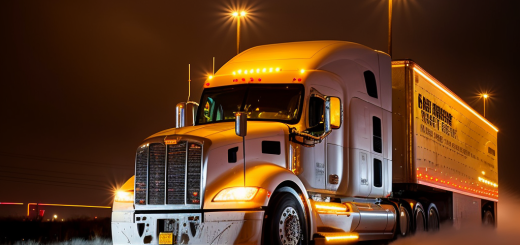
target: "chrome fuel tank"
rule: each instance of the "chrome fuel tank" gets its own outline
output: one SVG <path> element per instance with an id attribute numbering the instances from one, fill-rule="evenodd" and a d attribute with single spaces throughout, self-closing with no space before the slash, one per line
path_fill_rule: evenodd
<path id="1" fill-rule="evenodd" d="M 353 202 L 351 207 L 359 212 L 360 216 L 360 220 L 358 226 L 353 230 L 361 234 L 363 233 L 377 233 L 392 232 L 395 226 L 396 222 L 396 212 L 393 206 L 385 204 L 365 203 Z"/>

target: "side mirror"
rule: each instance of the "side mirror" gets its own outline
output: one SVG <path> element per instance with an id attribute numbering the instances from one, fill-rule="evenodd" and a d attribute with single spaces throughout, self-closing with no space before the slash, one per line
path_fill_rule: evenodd
<path id="1" fill-rule="evenodd" d="M 337 97 L 331 97 L 322 95 L 317 93 L 311 96 L 309 108 L 309 120 L 310 128 L 305 131 L 301 132 L 294 130 L 291 133 L 295 136 L 303 137 L 302 141 L 294 138 L 296 142 L 297 142 L 311 146 L 320 142 L 332 132 L 332 129 L 337 129 L 341 127 L 342 119 L 342 113 L 341 100 Z M 308 143 L 304 141 L 309 140 L 314 143 Z M 320 118 L 324 119 L 320 123 Z"/>
<path id="2" fill-rule="evenodd" d="M 330 124 L 332 129 L 338 129 L 341 127 L 342 121 L 342 113 L 341 100 L 337 97 L 328 97 L 330 100 Z"/>
<path id="3" fill-rule="evenodd" d="M 176 105 L 176 128 L 179 128 L 187 126 L 191 126 L 195 125 L 195 117 L 198 106 L 197 102 L 189 101 L 187 102 L 181 102 Z"/>
<path id="4" fill-rule="evenodd" d="M 243 111 L 240 111 L 235 113 L 235 131 L 237 136 L 244 137 L 247 135 L 247 112 Z"/>

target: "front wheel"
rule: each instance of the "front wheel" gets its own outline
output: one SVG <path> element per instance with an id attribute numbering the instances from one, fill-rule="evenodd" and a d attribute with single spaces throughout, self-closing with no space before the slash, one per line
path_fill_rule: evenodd
<path id="1" fill-rule="evenodd" d="M 306 223 L 304 214 L 301 206 L 295 196 L 290 193 L 279 193 L 275 198 L 273 205 L 269 206 L 266 222 L 266 226 L 264 230 L 264 244 L 287 245 L 303 245 L 307 244 Z"/>

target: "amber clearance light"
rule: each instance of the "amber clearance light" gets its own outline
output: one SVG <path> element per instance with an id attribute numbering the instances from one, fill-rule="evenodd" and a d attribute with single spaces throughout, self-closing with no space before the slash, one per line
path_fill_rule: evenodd
<path id="1" fill-rule="evenodd" d="M 176 139 L 172 139 L 170 140 L 166 140 L 164 141 L 166 145 L 177 144 L 177 140 Z"/>

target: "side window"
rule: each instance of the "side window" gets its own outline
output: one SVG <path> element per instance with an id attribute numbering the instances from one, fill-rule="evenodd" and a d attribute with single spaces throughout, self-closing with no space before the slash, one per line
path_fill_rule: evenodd
<path id="1" fill-rule="evenodd" d="M 373 116 L 372 121 L 373 119 L 373 149 L 375 152 L 382 153 L 382 142 L 381 123 L 381 119 L 377 117 Z"/>
<path id="2" fill-rule="evenodd" d="M 309 127 L 312 128 L 319 126 L 320 124 L 323 125 L 324 115 L 324 100 L 318 97 L 310 97 L 309 104 Z"/>
<path id="3" fill-rule="evenodd" d="M 374 176 L 374 187 L 382 187 L 382 161 L 378 159 L 374 159 L 374 163 L 373 161 L 374 166 L 373 170 Z"/>
<path id="4" fill-rule="evenodd" d="M 378 98 L 377 89 L 376 79 L 374 73 L 368 70 L 363 73 L 364 75 L 365 82 L 368 95 L 374 98 Z"/>
<path id="5" fill-rule="evenodd" d="M 490 155 L 495 156 L 496 154 L 495 150 L 493 148 L 489 147 L 488 148 L 488 152 Z"/>

